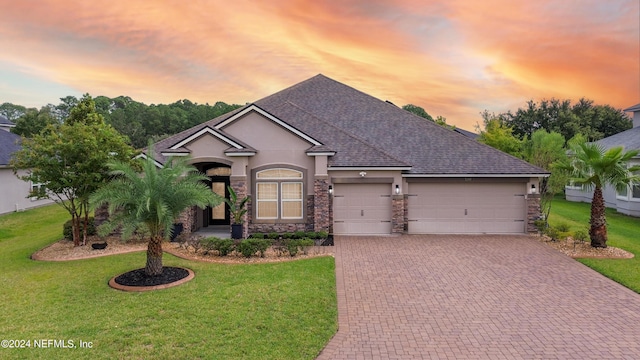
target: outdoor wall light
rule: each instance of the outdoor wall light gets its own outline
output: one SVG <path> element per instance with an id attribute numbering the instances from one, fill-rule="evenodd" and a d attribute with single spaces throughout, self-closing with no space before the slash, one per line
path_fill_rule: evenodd
<path id="1" fill-rule="evenodd" d="M 399 184 L 398 186 L 396 183 L 395 188 L 395 193 L 397 196 L 400 192 Z"/>
<path id="2" fill-rule="evenodd" d="M 536 194 L 537 192 L 535 184 L 531 184 L 530 194 Z"/>
<path id="3" fill-rule="evenodd" d="M 328 191 L 331 196 L 333 193 L 333 186 L 331 185 L 329 185 Z"/>
<path id="4" fill-rule="evenodd" d="M 358 174 L 362 177 L 366 176 L 367 173 L 363 171 Z"/>

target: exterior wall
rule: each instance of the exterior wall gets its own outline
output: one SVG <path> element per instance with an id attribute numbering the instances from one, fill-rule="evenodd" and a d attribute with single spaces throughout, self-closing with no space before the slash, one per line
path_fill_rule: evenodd
<path id="1" fill-rule="evenodd" d="M 31 187 L 29 182 L 21 180 L 14 174 L 12 169 L 8 167 L 4 167 L 0 166 L 0 214 L 8 213 L 12 212 L 25 210 L 54 203 L 52 200 L 45 199 L 41 200 L 32 200 L 28 196 Z M 20 171 L 18 174 L 25 175 L 27 171 Z"/>
<path id="2" fill-rule="evenodd" d="M 325 178 L 326 179 L 316 179 L 314 184 L 313 209 L 313 231 L 329 231 L 331 222 L 329 211 L 330 204 L 329 187 L 329 180 Z"/>
<path id="3" fill-rule="evenodd" d="M 405 233 L 406 229 L 407 220 L 406 213 L 405 195 L 392 195 L 392 233 Z"/>
<path id="4" fill-rule="evenodd" d="M 209 161 L 215 161 L 220 162 L 220 159 L 226 159 L 224 151 L 230 147 L 212 135 L 206 134 L 188 144 L 184 147 L 190 150 L 192 159 L 199 162 L 198 159 L 206 159 Z"/>

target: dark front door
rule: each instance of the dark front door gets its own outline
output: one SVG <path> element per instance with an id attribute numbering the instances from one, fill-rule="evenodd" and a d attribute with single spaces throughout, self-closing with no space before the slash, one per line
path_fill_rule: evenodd
<path id="1" fill-rule="evenodd" d="M 208 208 L 208 225 L 226 225 L 230 224 L 230 221 L 228 205 L 226 203 L 222 203 L 217 206 Z M 215 193 L 219 195 L 224 198 L 228 198 L 229 194 L 227 188 L 230 184 L 229 177 L 211 177 L 211 190 Z"/>

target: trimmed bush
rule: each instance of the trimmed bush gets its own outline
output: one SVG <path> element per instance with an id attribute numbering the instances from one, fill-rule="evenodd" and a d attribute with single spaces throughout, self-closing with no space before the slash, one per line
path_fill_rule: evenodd
<path id="1" fill-rule="evenodd" d="M 314 241 L 312 239 L 305 238 L 301 239 L 290 239 L 285 241 L 285 246 L 291 257 L 293 257 L 297 255 L 299 251 L 302 251 L 305 255 L 308 254 L 308 248 L 314 245 Z"/>
<path id="2" fill-rule="evenodd" d="M 267 238 L 272 239 L 274 240 L 279 238 L 280 236 L 281 235 L 275 232 L 272 232 L 267 235 Z"/>
<path id="3" fill-rule="evenodd" d="M 219 256 L 226 256 L 234 250 L 234 243 L 232 239 L 222 239 L 215 237 L 211 237 L 200 240 L 205 248 L 210 251 L 212 250 L 217 251 Z"/>
<path id="4" fill-rule="evenodd" d="M 263 233 L 255 233 L 251 235 L 251 238 L 258 239 L 263 239 L 265 238 L 265 234 Z"/>
<path id="5" fill-rule="evenodd" d="M 305 237 L 306 236 L 306 232 L 302 231 L 295 231 L 294 234 L 294 238 L 297 239 L 301 239 Z"/>
<path id="6" fill-rule="evenodd" d="M 245 239 L 240 242 L 237 246 L 237 250 L 245 257 L 250 257 L 257 253 L 259 253 L 261 257 L 264 257 L 264 253 L 271 244 L 270 240 L 262 239 Z"/>
<path id="7" fill-rule="evenodd" d="M 576 232 L 575 230 L 573 237 L 575 241 L 585 242 L 589 237 L 588 232 L 589 231 L 583 230 L 577 230 Z"/>
<path id="8" fill-rule="evenodd" d="M 63 224 L 63 234 L 64 238 L 70 241 L 73 240 L 72 220 L 69 220 Z M 89 217 L 88 219 L 87 236 L 91 236 L 96 234 L 96 229 L 94 225 L 94 217 Z M 84 219 L 81 219 L 80 224 L 80 233 L 82 234 L 84 227 Z"/>

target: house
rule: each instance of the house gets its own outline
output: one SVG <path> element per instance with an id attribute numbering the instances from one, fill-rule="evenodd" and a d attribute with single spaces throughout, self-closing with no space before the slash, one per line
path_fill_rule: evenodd
<path id="1" fill-rule="evenodd" d="M 244 225 L 244 235 L 257 232 L 279 232 L 301 230 L 328 231 L 334 234 L 453 233 L 524 233 L 536 231 L 533 222 L 539 215 L 539 195 L 535 194 L 540 177 L 549 176 L 546 171 L 383 101 L 322 75 L 318 75 L 281 91 L 158 142 L 153 156 L 160 166 L 171 156 L 190 156 L 190 162 L 209 177 L 209 187 L 217 193 L 227 195 L 224 190 L 229 184 L 239 196 L 250 195 L 251 200 Z M 192 209 L 183 214 L 181 221 L 188 232 L 216 224 L 228 225 L 230 221 L 226 204 L 216 208 Z"/>
<path id="2" fill-rule="evenodd" d="M 605 186 L 603 190 L 603 195 L 606 207 L 612 208 L 623 214 L 640 217 L 640 185 L 633 185 L 619 192 L 611 186 Z M 633 127 L 630 129 L 600 140 L 596 142 L 606 149 L 618 146 L 623 146 L 625 151 L 634 150 L 640 150 L 640 103 L 631 107 L 624 109 L 623 111 L 633 113 Z M 579 186 L 565 186 L 565 198 L 569 201 L 590 203 L 593 197 L 593 190 L 589 190 Z M 640 165 L 640 157 L 636 157 L 629 162 L 633 165 Z"/>
<path id="3" fill-rule="evenodd" d="M 5 118 L 0 115 L 0 125 L 3 129 L 0 132 L 0 214 L 23 210 L 49 204 L 53 201 L 46 199 L 38 200 L 28 196 L 33 186 L 37 186 L 40 184 L 34 184 L 21 180 L 14 174 L 13 170 L 9 165 L 12 154 L 20 149 L 20 136 L 7 131 L 13 124 Z M 26 174 L 23 170 L 19 174 Z"/>

